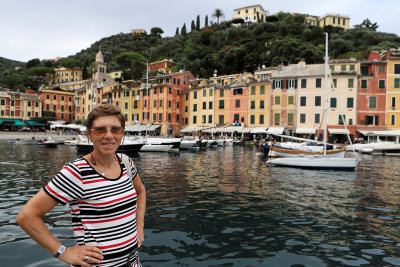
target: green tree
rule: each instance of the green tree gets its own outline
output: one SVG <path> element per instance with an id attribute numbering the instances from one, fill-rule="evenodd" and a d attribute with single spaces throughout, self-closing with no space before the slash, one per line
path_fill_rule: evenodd
<path id="1" fill-rule="evenodd" d="M 175 36 L 178 36 L 179 34 L 179 27 L 177 27 L 176 30 Z"/>
<path id="2" fill-rule="evenodd" d="M 224 14 L 222 10 L 217 8 L 212 15 L 213 18 L 217 18 L 217 23 L 219 26 L 219 22 L 220 18 L 223 18 L 224 16 Z"/>
<path id="3" fill-rule="evenodd" d="M 82 68 L 82 64 L 81 61 L 78 60 L 73 58 L 64 58 L 62 59 L 61 60 L 61 65 L 66 68 L 71 69 L 78 68 Z"/>
<path id="4" fill-rule="evenodd" d="M 206 15 L 205 20 L 205 28 L 209 27 L 208 26 L 208 15 Z"/>
<path id="5" fill-rule="evenodd" d="M 196 28 L 194 20 L 192 20 L 191 25 L 191 31 L 194 31 Z"/>
<path id="6" fill-rule="evenodd" d="M 41 61 L 37 58 L 29 60 L 26 64 L 26 68 L 28 69 L 34 67 L 41 66 Z"/>
<path id="7" fill-rule="evenodd" d="M 377 30 L 379 26 L 378 25 L 375 21 L 375 23 L 372 23 L 367 17 L 361 24 L 353 26 L 357 29 L 364 29 L 362 28 L 370 30 L 375 31 Z"/>
<path id="8" fill-rule="evenodd" d="M 164 32 L 161 28 L 157 27 L 153 27 L 152 29 L 151 27 L 151 34 L 152 36 L 161 37 L 161 34 L 165 33 Z"/>
<path id="9" fill-rule="evenodd" d="M 185 37 L 187 34 L 186 25 L 185 22 L 181 29 L 181 35 Z"/>
<path id="10" fill-rule="evenodd" d="M 146 69 L 146 64 L 144 63 L 148 61 L 146 57 L 139 53 L 133 52 L 125 52 L 120 54 L 116 57 L 116 61 L 120 67 L 124 70 L 129 72 L 130 76 L 131 79 L 136 80 L 141 79 Z"/>
<path id="11" fill-rule="evenodd" d="M 200 17 L 201 16 L 197 15 L 196 24 L 196 30 L 199 31 L 200 31 Z"/>

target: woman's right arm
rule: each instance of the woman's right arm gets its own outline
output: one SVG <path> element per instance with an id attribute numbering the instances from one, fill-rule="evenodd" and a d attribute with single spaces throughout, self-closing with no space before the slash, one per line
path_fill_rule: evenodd
<path id="1" fill-rule="evenodd" d="M 62 244 L 52 235 L 44 223 L 42 217 L 54 208 L 59 203 L 55 200 L 42 190 L 41 190 L 26 204 L 17 216 L 16 221 L 24 231 L 36 241 L 40 245 L 53 255 L 57 253 L 58 249 Z M 92 265 L 84 262 L 85 255 L 89 257 L 89 261 L 95 263 L 99 263 L 102 258 L 101 250 L 95 247 L 83 246 L 76 245 L 76 246 L 67 248 L 59 257 L 59 259 L 69 264 L 76 264 L 89 267 Z"/>

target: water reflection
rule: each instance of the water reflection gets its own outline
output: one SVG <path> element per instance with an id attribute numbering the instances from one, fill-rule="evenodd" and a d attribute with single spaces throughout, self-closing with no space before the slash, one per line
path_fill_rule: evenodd
<path id="1" fill-rule="evenodd" d="M 132 155 L 147 189 L 148 199 L 145 234 L 146 238 L 141 257 L 144 266 L 336 266 L 340 265 L 357 266 L 388 266 L 400 264 L 399 250 L 400 226 L 399 200 L 400 196 L 400 159 L 395 157 L 363 156 L 362 170 L 358 173 L 302 170 L 288 168 L 268 167 L 264 158 L 256 155 L 255 147 L 234 147 L 216 148 L 198 152 L 185 151 L 178 153 L 140 153 Z M 61 146 L 55 150 L 30 146 L 18 146 L 1 142 L 0 165 L 0 245 L 4 252 L 14 252 L 16 247 L 25 247 L 33 251 L 30 260 L 14 253 L 0 256 L 3 260 L 24 266 L 57 265 L 44 250 L 35 245 L 14 223 L 15 217 L 21 206 L 61 168 L 65 162 L 75 159 L 76 155 L 74 148 Z M 73 244 L 68 211 L 65 207 L 59 206 L 46 219 L 56 236 L 68 244 Z"/>

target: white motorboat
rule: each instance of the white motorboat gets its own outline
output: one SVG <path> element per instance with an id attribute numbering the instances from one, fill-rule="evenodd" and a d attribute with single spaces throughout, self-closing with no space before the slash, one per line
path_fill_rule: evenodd
<path id="1" fill-rule="evenodd" d="M 180 144 L 180 149 L 188 149 L 201 147 L 200 146 L 201 141 L 199 140 L 194 140 L 196 139 L 190 140 L 183 139 Z"/>
<path id="2" fill-rule="evenodd" d="M 170 151 L 173 147 L 173 145 L 155 144 L 146 144 L 141 147 L 140 152 L 166 152 Z"/>

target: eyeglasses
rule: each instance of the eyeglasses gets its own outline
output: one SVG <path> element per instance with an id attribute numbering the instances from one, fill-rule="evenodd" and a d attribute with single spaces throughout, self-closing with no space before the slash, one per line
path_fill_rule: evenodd
<path id="1" fill-rule="evenodd" d="M 123 127 L 113 127 L 109 128 L 105 127 L 95 127 L 91 129 L 87 129 L 90 131 L 95 135 L 97 136 L 104 135 L 106 134 L 109 129 L 111 133 L 115 135 L 118 135 L 123 134 L 124 130 Z"/>

